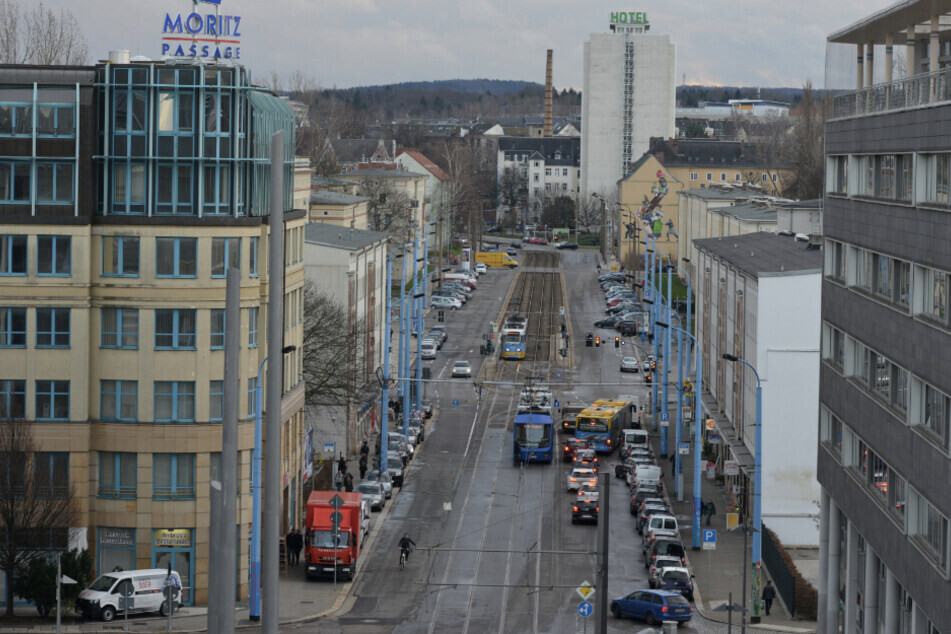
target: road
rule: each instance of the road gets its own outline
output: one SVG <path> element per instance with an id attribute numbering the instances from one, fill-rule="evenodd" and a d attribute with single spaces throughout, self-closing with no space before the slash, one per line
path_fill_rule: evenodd
<path id="1" fill-rule="evenodd" d="M 496 320 L 516 273 L 506 270 L 492 270 L 480 279 L 479 289 L 463 310 L 446 313 L 449 338 L 432 365 L 434 381 L 426 390 L 439 409 L 425 440 L 412 463 L 403 489 L 395 496 L 389 513 L 350 598 L 339 615 L 287 628 L 307 632 L 394 632 L 403 633 L 568 632 L 595 631 L 596 616 L 584 622 L 576 611 L 580 599 L 575 590 L 583 581 L 596 582 L 595 525 L 571 525 L 570 496 L 566 490 L 567 464 L 512 466 L 511 432 L 506 429 L 515 415 L 515 402 L 525 376 L 546 376 L 561 403 L 636 393 L 646 402 L 647 391 L 638 374 L 620 374 L 619 359 L 632 351 L 628 342 L 618 349 L 613 348 L 613 330 L 600 333 L 609 343 L 599 348 L 584 347 L 584 332 L 595 330 L 590 324 L 603 315 L 603 299 L 595 281 L 595 254 L 585 250 L 562 253 L 575 368 L 563 367 L 561 359 L 536 363 L 504 361 L 517 367 L 516 378 L 508 385 L 486 384 L 480 395 L 472 380 L 450 379 L 452 361 L 468 358 L 476 372 L 483 364 L 478 348 L 491 320 Z M 614 455 L 601 458 L 612 475 L 611 489 L 609 594 L 615 597 L 648 584 L 641 556 L 641 542 L 628 511 L 629 492 L 621 480 L 613 480 Z M 397 543 L 405 531 L 418 544 L 404 571 L 399 571 Z M 726 632 L 725 626 L 704 624 L 698 616 L 680 632 Z M 641 631 L 643 624 L 609 618 L 609 632 Z"/>

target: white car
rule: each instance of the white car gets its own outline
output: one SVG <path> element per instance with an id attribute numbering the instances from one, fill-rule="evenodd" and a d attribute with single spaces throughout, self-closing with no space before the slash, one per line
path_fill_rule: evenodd
<path id="1" fill-rule="evenodd" d="M 475 270 L 477 274 L 481 275 L 486 273 L 488 269 L 485 263 L 480 262 L 475 264 Z"/>
<path id="2" fill-rule="evenodd" d="M 435 359 L 436 357 L 437 346 L 436 342 L 430 339 L 424 339 L 420 345 L 420 354 L 422 359 L 427 360 Z"/>
<path id="3" fill-rule="evenodd" d="M 431 299 L 431 306 L 434 308 L 448 308 L 454 310 L 461 308 L 462 304 L 459 300 L 450 297 L 438 296 L 433 296 Z"/>
<path id="4" fill-rule="evenodd" d="M 598 478 L 596 471 L 590 468 L 574 468 L 568 476 L 567 481 L 567 488 L 569 492 L 576 491 L 580 491 L 584 483 L 592 483 L 597 484 Z"/>
<path id="5" fill-rule="evenodd" d="M 463 360 L 461 361 L 456 361 L 453 366 L 452 371 L 452 378 L 471 378 L 471 364 L 467 361 Z"/>

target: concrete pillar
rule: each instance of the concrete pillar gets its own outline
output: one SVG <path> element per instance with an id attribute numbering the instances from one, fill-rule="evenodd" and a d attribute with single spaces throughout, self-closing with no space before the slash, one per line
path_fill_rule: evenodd
<path id="1" fill-rule="evenodd" d="M 825 619 L 827 615 L 828 571 L 827 561 L 829 548 L 830 497 L 823 486 L 820 493 L 820 518 L 819 551 L 818 604 L 817 610 L 819 631 L 827 631 Z"/>
<path id="2" fill-rule="evenodd" d="M 826 614 L 825 625 L 822 632 L 838 632 L 839 607 L 840 569 L 840 512 L 835 503 L 830 500 L 829 511 L 829 516 L 827 574 Z"/>
<path id="3" fill-rule="evenodd" d="M 930 26 L 929 57 L 929 73 L 934 73 L 939 69 L 939 55 L 940 51 L 939 32 L 939 17 L 935 15 L 931 17 Z M 939 83 L 937 78 L 932 74 L 931 81 L 930 102 L 938 101 L 938 89 Z"/>
<path id="4" fill-rule="evenodd" d="M 887 83 L 891 82 L 893 78 L 893 34 L 889 32 L 885 36 L 885 58 L 884 81 Z"/>
<path id="5" fill-rule="evenodd" d="M 883 634 L 898 634 L 899 630 L 900 614 L 901 613 L 899 585 L 897 579 L 890 569 L 886 569 L 885 618 L 885 630 Z"/>
<path id="6" fill-rule="evenodd" d="M 863 78 L 864 76 L 863 71 L 864 65 L 863 44 L 857 44 L 857 63 L 856 86 L 856 90 L 861 90 L 863 86 Z"/>
<path id="7" fill-rule="evenodd" d="M 847 520 L 846 557 L 846 574 L 844 600 L 844 625 L 843 629 L 845 634 L 856 634 L 857 628 L 857 607 L 858 579 L 858 560 L 860 556 L 859 545 L 861 538 L 852 523 Z"/>
<path id="8" fill-rule="evenodd" d="M 918 67 L 916 59 L 915 34 L 915 25 L 909 25 L 906 30 L 906 77 L 910 77 L 918 73 Z"/>
<path id="9" fill-rule="evenodd" d="M 863 607 L 864 617 L 863 634 L 878 634 L 878 600 L 879 560 L 870 546 L 866 541 L 865 566 L 864 595 Z"/>
<path id="10" fill-rule="evenodd" d="M 874 42 L 869 40 L 866 44 L 865 55 L 865 74 L 866 78 L 865 85 L 871 87 L 874 83 L 874 77 L 873 73 L 874 69 Z"/>

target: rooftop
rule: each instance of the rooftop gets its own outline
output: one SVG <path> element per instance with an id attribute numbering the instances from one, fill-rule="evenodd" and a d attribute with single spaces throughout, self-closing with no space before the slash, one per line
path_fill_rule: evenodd
<path id="1" fill-rule="evenodd" d="M 747 274 L 757 278 L 787 275 L 797 275 L 821 273 L 823 260 L 822 250 L 806 241 L 797 239 L 793 236 L 761 232 L 744 235 L 694 240 L 694 244 L 700 249 L 728 263 Z"/>
<path id="2" fill-rule="evenodd" d="M 371 200 L 365 197 L 322 190 L 313 192 L 312 191 L 310 200 L 311 204 L 326 205 L 350 205 Z"/>
<path id="3" fill-rule="evenodd" d="M 747 202 L 743 202 L 732 205 L 718 207 L 711 209 L 711 212 L 731 215 L 742 221 L 753 222 L 777 222 L 777 212 L 775 208 L 769 208 L 762 204 Z"/>
<path id="4" fill-rule="evenodd" d="M 348 250 L 357 250 L 381 241 L 386 241 L 389 237 L 388 233 L 346 228 L 326 223 L 312 222 L 305 225 L 305 243 L 319 245 Z"/>
<path id="5" fill-rule="evenodd" d="M 902 0 L 829 35 L 828 42 L 833 43 L 863 44 L 870 42 L 884 45 L 886 34 L 907 33 L 908 25 L 915 25 L 915 33 L 925 35 L 930 34 L 930 20 L 932 15 L 951 13 L 951 3 L 947 0 Z M 951 30 L 951 16 L 939 15 L 939 31 Z M 895 39 L 896 44 L 901 40 Z"/>
<path id="6" fill-rule="evenodd" d="M 425 178 L 423 175 L 396 169 L 388 169 L 375 167 L 369 168 L 362 168 L 343 173 L 336 175 L 337 178 L 346 180 L 352 178 L 401 178 L 406 179 L 421 178 Z"/>
<path id="7" fill-rule="evenodd" d="M 678 195 L 693 196 L 708 200 L 720 200 L 727 201 L 746 200 L 757 194 L 756 192 L 745 190 L 738 188 L 704 187 L 706 188 L 696 188 L 677 192 Z"/>

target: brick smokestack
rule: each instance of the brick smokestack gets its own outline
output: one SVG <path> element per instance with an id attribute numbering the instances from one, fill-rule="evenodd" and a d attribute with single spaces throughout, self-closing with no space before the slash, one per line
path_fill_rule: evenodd
<path id="1" fill-rule="evenodd" d="M 553 50 L 547 49 L 546 79 L 544 115 L 543 130 L 543 137 L 551 137 L 553 134 L 553 96 L 552 73 L 552 62 Z"/>

